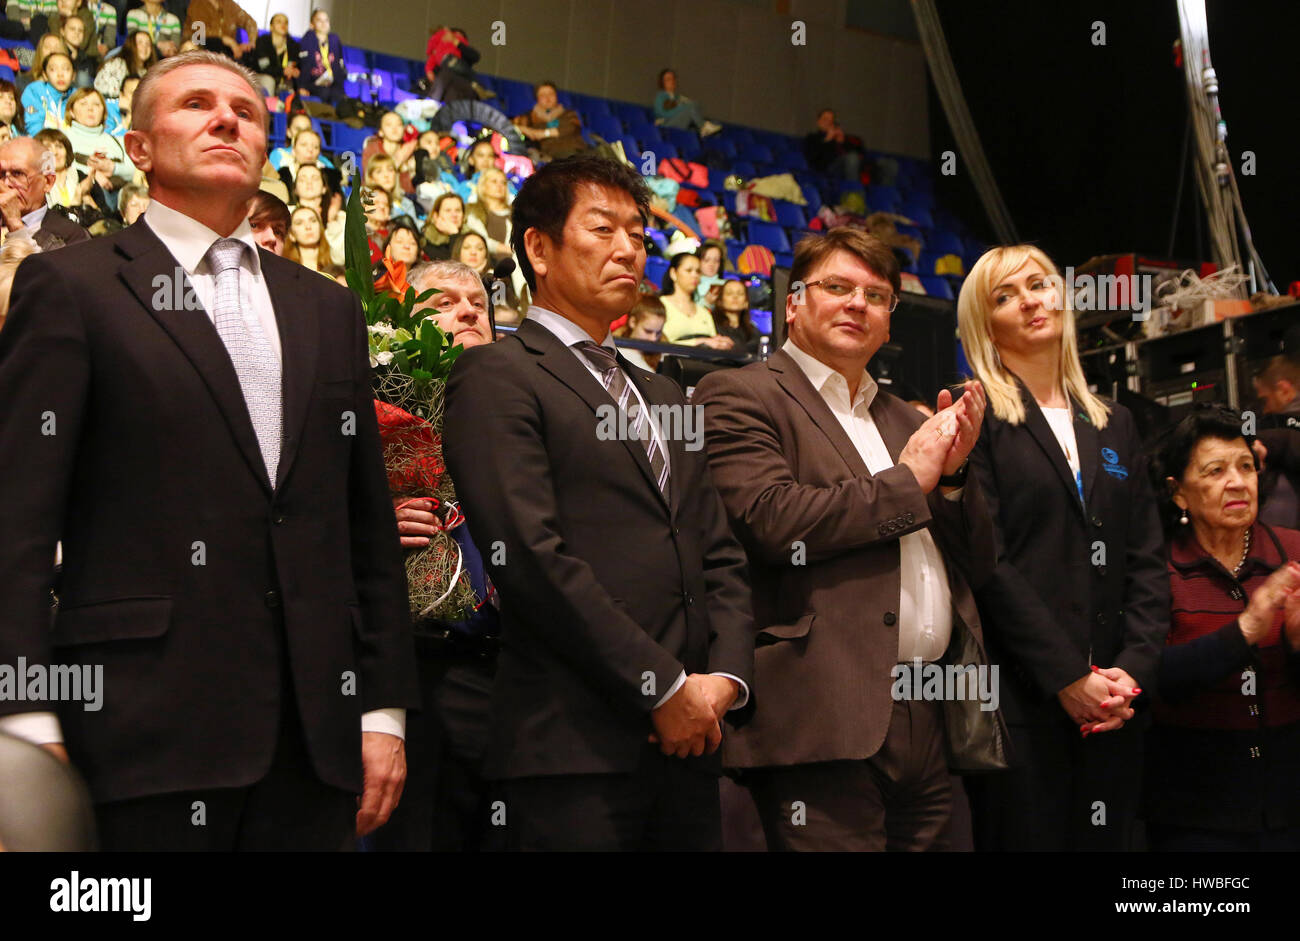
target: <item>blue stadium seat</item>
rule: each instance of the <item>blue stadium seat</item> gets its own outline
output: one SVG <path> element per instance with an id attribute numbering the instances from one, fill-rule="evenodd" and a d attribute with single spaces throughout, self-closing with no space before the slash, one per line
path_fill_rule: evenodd
<path id="1" fill-rule="evenodd" d="M 791 268 L 793 264 L 793 252 L 781 251 L 774 251 L 774 266 Z M 770 321 L 768 327 L 765 332 L 770 332 Z"/>
<path id="2" fill-rule="evenodd" d="M 588 129 L 608 140 L 617 140 L 623 136 L 624 130 L 620 121 L 612 115 L 594 115 L 587 124 Z"/>
<path id="3" fill-rule="evenodd" d="M 716 169 L 708 167 L 709 189 L 716 193 L 722 193 L 725 189 L 725 180 L 728 175 L 726 171 Z"/>
<path id="4" fill-rule="evenodd" d="M 946 278 L 933 275 L 921 274 L 919 278 L 928 295 L 954 301 L 955 297 L 951 286 Z"/>
<path id="5" fill-rule="evenodd" d="M 807 214 L 810 216 L 816 215 L 817 211 L 821 208 L 822 202 L 820 194 L 815 186 L 810 184 L 805 183 L 800 186 L 807 204 Z"/>
<path id="6" fill-rule="evenodd" d="M 772 151 L 769 147 L 755 143 L 745 147 L 740 154 L 747 160 L 755 163 L 764 164 L 770 164 L 774 162 L 774 157 Z"/>
<path id="7" fill-rule="evenodd" d="M 661 161 L 667 159 L 674 159 L 680 157 L 677 149 L 670 143 L 663 141 L 657 141 L 642 139 L 641 141 L 645 151 L 652 151 L 655 155 L 657 161 Z"/>
<path id="8" fill-rule="evenodd" d="M 873 211 L 896 212 L 901 202 L 900 195 L 896 187 L 876 184 L 871 184 L 866 189 L 866 197 L 868 205 Z"/>
<path id="9" fill-rule="evenodd" d="M 791 247 L 785 231 L 780 225 L 751 218 L 748 222 L 748 234 L 750 243 L 764 246 L 775 252 L 789 252 Z"/>
<path id="10" fill-rule="evenodd" d="M 757 172 L 755 166 L 747 161 L 738 160 L 733 162 L 732 167 L 732 172 L 746 179 L 753 178 Z"/>
<path id="11" fill-rule="evenodd" d="M 696 162 L 701 153 L 702 149 L 699 140 L 688 134 L 688 139 L 678 141 L 674 141 L 676 147 L 680 156 L 684 159 Z"/>
<path id="12" fill-rule="evenodd" d="M 587 113 L 593 116 L 614 116 L 608 100 L 591 96 L 587 98 L 586 107 Z"/>
<path id="13" fill-rule="evenodd" d="M 662 288 L 663 280 L 670 263 L 668 259 L 657 256 L 649 256 L 646 260 L 644 277 L 658 287 Z"/>
<path id="14" fill-rule="evenodd" d="M 636 160 L 639 156 L 641 152 L 639 146 L 635 140 L 629 136 L 624 136 L 620 138 L 623 145 L 625 156 L 631 160 Z"/>
<path id="15" fill-rule="evenodd" d="M 787 227 L 801 229 L 807 227 L 807 220 L 802 207 L 794 203 L 785 200 L 773 199 L 778 223 Z"/>
<path id="16" fill-rule="evenodd" d="M 793 149 L 784 152 L 778 153 L 776 162 L 783 170 L 792 172 L 799 171 L 806 171 L 809 169 L 806 159 L 801 151 L 797 149 Z"/>
<path id="17" fill-rule="evenodd" d="M 934 233 L 926 245 L 927 250 L 939 255 L 952 254 L 963 256 L 966 250 L 959 237 L 952 232 L 940 231 Z"/>
<path id="18" fill-rule="evenodd" d="M 932 228 L 934 224 L 931 214 L 928 208 L 918 203 L 909 201 L 904 203 L 899 210 L 900 214 L 911 219 L 919 226 L 927 228 Z"/>
<path id="19" fill-rule="evenodd" d="M 371 69 L 370 76 L 370 83 L 375 93 L 375 100 L 381 103 L 392 103 L 394 86 L 391 73 L 381 69 Z"/>

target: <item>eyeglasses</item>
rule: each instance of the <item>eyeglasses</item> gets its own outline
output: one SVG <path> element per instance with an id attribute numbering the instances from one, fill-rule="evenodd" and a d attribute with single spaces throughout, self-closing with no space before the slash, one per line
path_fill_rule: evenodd
<path id="1" fill-rule="evenodd" d="M 0 169 L 0 183 L 6 182 L 12 178 L 21 185 L 26 185 L 32 178 L 34 174 L 30 171 L 19 169 L 8 170 Z"/>
<path id="2" fill-rule="evenodd" d="M 870 307 L 892 313 L 899 303 L 899 298 L 896 294 L 869 287 L 862 287 L 834 277 L 806 283 L 807 287 L 817 287 L 828 296 L 835 299 L 851 298 L 861 291 L 865 303 Z"/>

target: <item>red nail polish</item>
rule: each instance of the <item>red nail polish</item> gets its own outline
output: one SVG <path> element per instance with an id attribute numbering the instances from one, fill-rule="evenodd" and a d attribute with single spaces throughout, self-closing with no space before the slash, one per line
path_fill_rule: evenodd
<path id="1" fill-rule="evenodd" d="M 1090 666 L 1091 671 L 1095 673 L 1099 673 L 1100 671 L 1099 667 L 1095 665 L 1091 665 L 1091 668 Z"/>
<path id="2" fill-rule="evenodd" d="M 1136 687 L 1134 688 L 1133 689 L 1133 695 L 1135 696 L 1141 693 L 1141 689 Z"/>

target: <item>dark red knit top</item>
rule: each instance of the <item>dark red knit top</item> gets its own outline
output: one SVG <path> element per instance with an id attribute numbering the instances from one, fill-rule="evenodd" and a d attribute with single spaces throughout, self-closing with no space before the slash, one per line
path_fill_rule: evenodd
<path id="1" fill-rule="evenodd" d="M 1249 598 L 1287 559 L 1300 560 L 1300 532 L 1256 522 L 1252 529 L 1251 548 L 1238 580 L 1203 549 L 1191 531 L 1175 539 L 1171 548 L 1169 566 L 1172 611 L 1167 646 L 1181 645 L 1220 631 L 1240 633 L 1234 621 L 1245 609 Z M 1289 649 L 1282 635 L 1282 615 L 1280 611 L 1267 636 L 1251 650 L 1248 662 L 1229 669 L 1227 675 L 1187 695 L 1165 697 L 1160 690 L 1153 704 L 1155 720 L 1162 725 L 1201 729 L 1246 730 L 1285 725 L 1300 721 L 1300 684 L 1287 662 Z M 1255 696 L 1244 692 L 1244 670 L 1254 667 Z"/>

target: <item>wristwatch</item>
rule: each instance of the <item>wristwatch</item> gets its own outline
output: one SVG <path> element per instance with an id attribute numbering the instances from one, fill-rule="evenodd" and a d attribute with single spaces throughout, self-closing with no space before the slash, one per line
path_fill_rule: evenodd
<path id="1" fill-rule="evenodd" d="M 939 478 L 939 485 L 945 487 L 961 487 L 965 485 L 969 467 L 969 459 L 967 458 L 959 467 L 956 472 L 950 475 L 944 475 Z"/>

